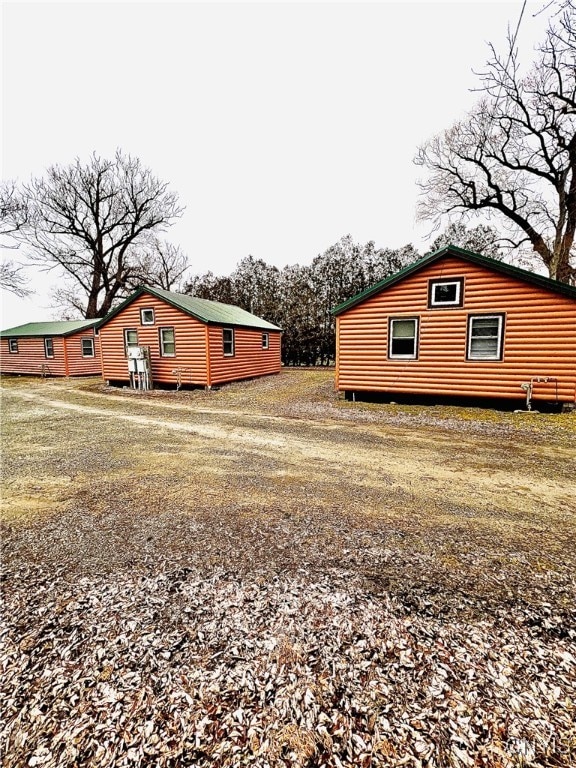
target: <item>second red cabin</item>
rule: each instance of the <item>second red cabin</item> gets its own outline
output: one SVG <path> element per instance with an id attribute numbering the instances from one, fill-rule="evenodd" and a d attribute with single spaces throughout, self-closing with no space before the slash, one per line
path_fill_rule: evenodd
<path id="1" fill-rule="evenodd" d="M 210 387 L 232 381 L 278 373 L 281 366 L 281 329 L 269 322 L 235 306 L 150 287 L 141 287 L 101 321 L 98 330 L 102 352 L 102 374 L 104 379 L 111 382 L 130 382 L 130 360 L 137 348 L 145 349 L 149 362 L 151 378 L 154 383 Z"/>

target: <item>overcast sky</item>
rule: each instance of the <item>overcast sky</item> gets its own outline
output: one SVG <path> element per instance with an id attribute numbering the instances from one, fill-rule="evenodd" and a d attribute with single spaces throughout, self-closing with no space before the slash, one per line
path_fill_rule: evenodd
<path id="1" fill-rule="evenodd" d="M 53 164 L 68 164 L 77 156 L 86 159 L 92 151 L 110 158 L 118 147 L 136 156 L 178 194 L 186 213 L 166 236 L 189 255 L 194 273 L 227 274 L 248 253 L 278 267 L 296 263 L 306 264 L 348 232 L 359 242 L 375 241 L 378 247 L 398 247 L 411 242 L 421 251 L 429 241 L 426 228 L 414 221 L 420 170 L 412 162 L 417 146 L 465 114 L 476 100 L 474 69 L 480 69 L 488 56 L 487 40 L 504 49 L 508 25 L 516 29 L 523 2 L 459 2 L 283 3 L 107 2 L 31 3 L 3 2 L 2 178 L 26 180 Z M 2 328 L 55 316 L 48 294 L 58 275 L 28 271 L 37 294 L 22 301 L 3 291 Z M 517 40 L 528 61 L 546 26 L 545 1 L 527 3 Z"/>

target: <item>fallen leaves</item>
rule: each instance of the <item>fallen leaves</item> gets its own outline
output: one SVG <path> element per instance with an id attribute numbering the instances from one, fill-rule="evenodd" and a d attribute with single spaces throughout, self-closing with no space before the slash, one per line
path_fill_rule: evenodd
<path id="1" fill-rule="evenodd" d="M 122 574 L 69 581 L 65 575 L 28 567 L 4 574 L 4 624 L 1 635 L 2 713 L 1 741 L 5 767 L 30 766 L 193 766 L 420 766 L 569 766 L 576 756 L 576 663 L 574 637 L 562 640 L 537 633 L 517 616 L 471 624 L 406 615 L 389 600 L 372 597 L 352 585 L 344 589 L 325 579 L 316 583 L 287 577 L 255 582 L 218 570 L 209 578 L 192 568 L 153 575 Z"/>

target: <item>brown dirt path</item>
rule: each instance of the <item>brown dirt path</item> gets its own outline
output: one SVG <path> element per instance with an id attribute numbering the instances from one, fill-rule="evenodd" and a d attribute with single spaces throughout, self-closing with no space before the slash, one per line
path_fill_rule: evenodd
<path id="1" fill-rule="evenodd" d="M 214 393 L 154 393 L 144 397 L 80 382 L 15 381 L 3 388 L 4 517 L 9 527 L 7 558 L 16 565 L 31 560 L 80 572 L 155 566 L 160 560 L 210 569 L 217 566 L 266 575 L 280 573 L 335 574 L 385 588 L 408 602 L 421 599 L 450 611 L 467 600 L 476 607 L 511 600 L 558 602 L 559 607 L 573 605 L 576 558 L 573 545 L 576 528 L 575 445 L 567 438 L 566 421 L 526 420 L 503 416 L 424 410 L 403 411 L 338 403 L 331 394 L 329 375 L 313 373 L 260 380 Z"/>

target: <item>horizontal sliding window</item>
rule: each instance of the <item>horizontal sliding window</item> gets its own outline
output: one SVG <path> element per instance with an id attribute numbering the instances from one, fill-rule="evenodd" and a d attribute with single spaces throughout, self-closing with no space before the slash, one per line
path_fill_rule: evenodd
<path id="1" fill-rule="evenodd" d="M 492 314 L 490 315 L 469 315 L 468 322 L 467 359 L 472 360 L 502 360 L 504 328 L 504 314 Z"/>
<path id="2" fill-rule="evenodd" d="M 391 359 L 417 359 L 419 318 L 390 318 L 389 323 L 389 338 L 388 357 Z"/>
<path id="3" fill-rule="evenodd" d="M 140 310 L 141 322 L 142 325 L 154 325 L 155 321 L 154 310 L 153 308 L 143 308 Z"/>
<path id="4" fill-rule="evenodd" d="M 463 290 L 464 282 L 463 278 L 454 278 L 446 280 L 433 280 L 429 281 L 429 293 L 428 308 L 455 307 L 461 307 L 463 304 Z"/>

